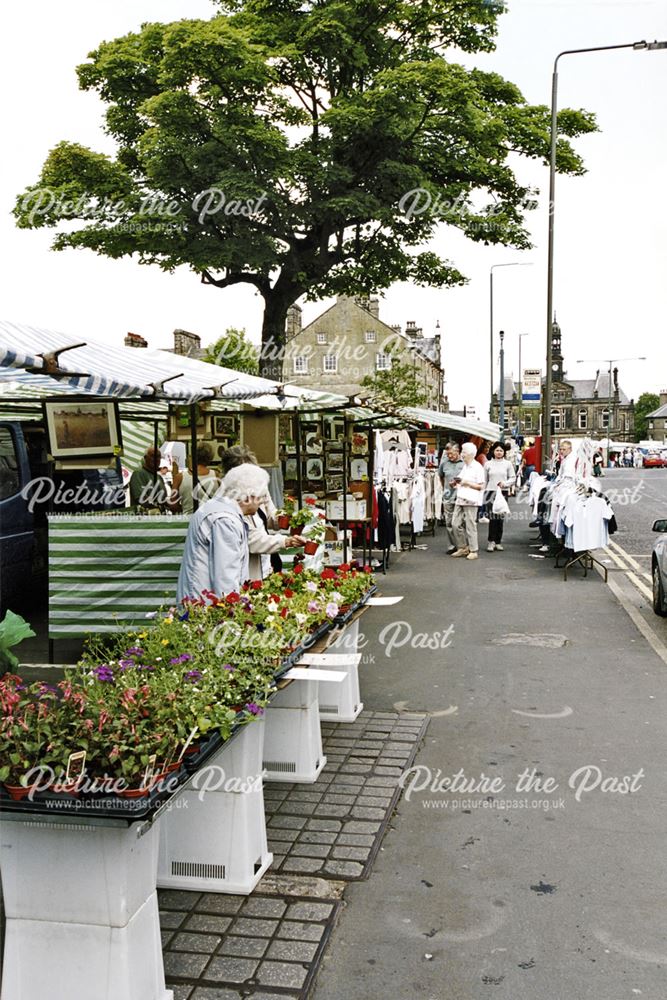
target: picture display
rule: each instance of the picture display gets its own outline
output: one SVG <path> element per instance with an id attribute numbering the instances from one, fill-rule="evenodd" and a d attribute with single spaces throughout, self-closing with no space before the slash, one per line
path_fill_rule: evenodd
<path id="1" fill-rule="evenodd" d="M 120 425 L 117 408 L 115 402 L 49 402 L 44 404 L 45 418 L 49 439 L 49 450 L 54 459 L 78 458 L 89 456 L 110 456 L 120 451 L 122 444 Z"/>

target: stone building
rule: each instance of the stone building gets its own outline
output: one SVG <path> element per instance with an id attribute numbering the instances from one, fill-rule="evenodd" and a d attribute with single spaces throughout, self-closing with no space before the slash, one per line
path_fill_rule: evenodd
<path id="1" fill-rule="evenodd" d="M 360 384 L 364 378 L 390 367 L 392 354 L 402 363 L 412 363 L 418 374 L 418 382 L 427 396 L 429 408 L 443 410 L 448 409 L 444 391 L 444 373 L 441 363 L 441 336 L 427 337 L 414 321 L 408 321 L 404 332 L 398 324 L 390 326 L 379 318 L 379 298 L 359 298 L 340 296 L 332 306 L 306 326 L 302 326 L 302 310 L 297 304 L 290 307 L 286 327 L 286 343 L 282 378 L 287 382 L 350 396 L 367 393 Z"/>
<path id="2" fill-rule="evenodd" d="M 655 410 L 647 415 L 648 427 L 647 435 L 649 440 L 661 442 L 667 442 L 667 390 L 660 391 L 660 406 Z"/>
<path id="3" fill-rule="evenodd" d="M 570 379 L 564 369 L 561 328 L 554 318 L 552 326 L 552 397 L 551 416 L 553 420 L 553 432 L 556 437 L 588 437 L 599 439 L 610 437 L 614 441 L 634 442 L 634 401 L 629 399 L 618 383 L 618 368 L 612 369 L 610 386 L 609 371 L 597 370 L 594 379 Z M 519 428 L 522 435 L 537 434 L 543 426 L 544 414 L 538 406 L 532 407 L 520 406 L 519 385 L 513 378 L 505 378 L 505 430 L 513 433 Z M 494 419 L 498 420 L 499 410 L 497 391 L 494 395 Z"/>

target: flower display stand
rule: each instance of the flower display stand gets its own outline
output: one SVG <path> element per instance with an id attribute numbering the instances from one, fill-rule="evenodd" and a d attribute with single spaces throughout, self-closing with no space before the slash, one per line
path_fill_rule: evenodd
<path id="1" fill-rule="evenodd" d="M 354 722 L 364 708 L 360 698 L 360 692 L 358 672 L 358 666 L 361 660 L 361 654 L 345 652 L 327 652 L 323 653 L 305 653 L 299 664 L 326 668 L 342 675 L 342 682 L 337 684 L 326 684 L 324 690 L 320 690 L 319 705 L 320 720 L 338 722 Z"/>
<path id="2" fill-rule="evenodd" d="M 0 823 L 0 858 L 6 918 L 2 1000 L 169 1000 L 174 996 L 165 986 L 156 887 L 159 826 L 139 822 L 128 825 L 121 820 L 54 817 L 44 814 L 12 814 L 5 812 Z"/>
<path id="3" fill-rule="evenodd" d="M 326 764 L 326 758 L 323 753 L 320 724 L 318 693 L 318 681 L 342 683 L 345 677 L 339 672 L 300 668 L 296 667 L 284 674 L 282 678 L 293 682 L 276 693 L 266 711 L 266 729 L 263 764 L 267 781 L 284 781 L 296 783 L 314 783 Z"/>
<path id="4" fill-rule="evenodd" d="M 237 894 L 250 894 L 272 863 L 273 855 L 268 851 L 264 808 L 262 773 L 262 756 L 265 728 L 263 718 L 248 724 L 196 773 L 188 784 L 162 815 L 158 870 L 158 886 L 168 888 Z"/>

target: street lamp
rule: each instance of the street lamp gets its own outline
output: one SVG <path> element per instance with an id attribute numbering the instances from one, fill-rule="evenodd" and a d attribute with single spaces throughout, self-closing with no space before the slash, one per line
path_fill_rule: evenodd
<path id="1" fill-rule="evenodd" d="M 612 420 L 612 365 L 615 363 L 647 360 L 645 356 L 631 358 L 591 359 L 581 359 L 577 360 L 576 364 L 587 363 L 600 363 L 604 362 L 609 364 L 608 385 L 607 435 L 607 467 L 610 467 L 611 442 Z"/>
<path id="2" fill-rule="evenodd" d="M 564 55 L 624 49 L 643 50 L 667 49 L 667 41 L 656 41 L 649 43 L 644 40 L 632 43 L 567 50 L 559 53 L 554 62 L 552 82 L 549 204 L 547 299 L 547 357 L 544 406 L 545 418 L 543 453 L 547 462 L 551 459 L 551 404 L 552 382 L 552 334 L 553 288 L 554 231 L 555 189 L 557 133 L 557 100 L 558 78 L 558 61 Z"/>
<path id="3" fill-rule="evenodd" d="M 499 415 L 500 435 L 499 440 L 504 442 L 505 430 L 504 432 L 505 420 L 505 396 L 504 373 L 504 331 L 499 331 L 500 349 L 499 365 L 500 371 L 499 380 Z"/>
<path id="4" fill-rule="evenodd" d="M 493 418 L 494 373 L 495 360 L 494 356 L 493 293 L 493 272 L 495 268 L 519 266 L 532 266 L 532 262 L 508 262 L 508 263 L 492 265 L 490 269 L 490 394 L 489 417 L 492 422 Z"/>
<path id="5" fill-rule="evenodd" d="M 518 437 L 521 432 L 522 406 L 523 391 L 522 354 L 522 339 L 530 334 L 524 333 L 518 335 L 519 345 L 519 352 L 518 359 L 519 363 L 518 400 L 517 434 Z"/>

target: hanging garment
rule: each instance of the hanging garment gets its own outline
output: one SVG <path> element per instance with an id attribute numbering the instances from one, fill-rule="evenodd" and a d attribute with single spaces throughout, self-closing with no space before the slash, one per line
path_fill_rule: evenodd
<path id="1" fill-rule="evenodd" d="M 395 536 L 394 521 L 392 509 L 391 495 L 382 490 L 377 493 L 377 508 L 378 512 L 377 529 L 377 543 L 380 549 L 389 549 L 395 541 Z"/>
<path id="2" fill-rule="evenodd" d="M 422 533 L 424 526 L 424 517 L 425 495 L 423 476 L 417 476 L 414 481 L 412 486 L 410 507 L 411 513 L 411 518 L 413 525 L 413 529 L 415 533 Z"/>

